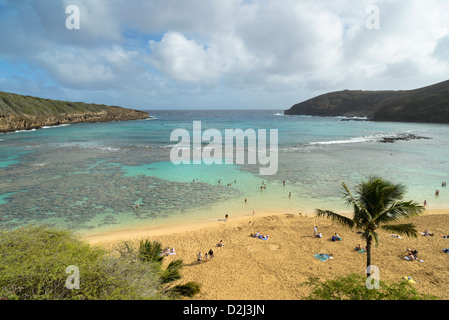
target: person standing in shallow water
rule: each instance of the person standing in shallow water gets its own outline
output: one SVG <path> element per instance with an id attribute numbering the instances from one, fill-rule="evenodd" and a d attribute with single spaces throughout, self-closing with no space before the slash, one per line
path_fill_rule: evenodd
<path id="1" fill-rule="evenodd" d="M 226 214 L 225 216 L 225 220 L 226 222 L 228 218 L 228 214 Z"/>

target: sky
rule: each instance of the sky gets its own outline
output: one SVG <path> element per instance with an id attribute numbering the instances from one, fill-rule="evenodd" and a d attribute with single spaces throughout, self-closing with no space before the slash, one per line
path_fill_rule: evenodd
<path id="1" fill-rule="evenodd" d="M 409 90 L 449 80 L 449 0 L 168 0 L 0 0 L 0 91 L 4 91 L 53 99 L 113 105 L 143 110 L 196 109 L 266 109 L 286 110 L 295 104 L 328 92 L 343 90 Z M 80 11 L 67 10 L 75 6 Z"/>

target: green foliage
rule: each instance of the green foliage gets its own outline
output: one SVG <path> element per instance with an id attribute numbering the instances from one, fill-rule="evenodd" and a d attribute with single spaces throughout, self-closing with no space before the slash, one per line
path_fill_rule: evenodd
<path id="1" fill-rule="evenodd" d="M 162 250 L 162 244 L 156 241 L 150 241 L 148 239 L 140 241 L 138 250 L 137 251 L 127 242 L 124 243 L 122 247 L 116 248 L 121 257 L 125 257 L 134 261 L 141 261 L 145 263 L 152 263 L 158 271 L 158 276 L 159 274 L 161 288 L 160 289 L 163 294 L 175 298 L 179 298 L 183 296 L 191 297 L 200 292 L 200 285 L 194 282 L 190 282 L 172 287 L 169 284 L 182 278 L 180 271 L 183 267 L 183 261 L 179 259 L 171 261 L 165 269 L 163 267 L 163 260 L 165 255 L 161 254 Z"/>
<path id="2" fill-rule="evenodd" d="M 159 242 L 155 241 L 149 241 L 147 238 L 145 241 L 143 240 L 140 241 L 139 254 L 139 259 L 143 261 L 150 262 L 148 261 L 157 262 L 161 262 L 163 259 L 163 255 L 161 255 L 162 246 Z"/>
<path id="3" fill-rule="evenodd" d="M 44 99 L 36 97 L 26 96 L 4 92 L 0 92 L 0 114 L 16 114 L 37 115 L 43 115 L 45 116 L 61 114 L 81 113 L 88 112 L 99 112 L 108 108 L 107 106 L 103 105 L 83 103 L 81 102 L 73 102 Z"/>
<path id="4" fill-rule="evenodd" d="M 160 265 L 152 262 L 144 262 L 127 255 L 116 256 L 109 254 L 103 249 L 91 246 L 78 240 L 71 232 L 42 227 L 29 227 L 12 231 L 0 230 L 0 299 L 41 300 L 63 300 L 67 299 L 86 300 L 94 300 L 167 299 L 172 297 L 161 292 Z M 72 265 L 78 266 L 80 278 L 80 289 L 68 289 L 65 282 L 71 274 L 66 273 L 66 268 Z"/>
<path id="5" fill-rule="evenodd" d="M 375 91 L 347 90 L 339 91 L 323 94 L 294 105 L 289 109 L 284 111 L 286 115 L 300 115 L 304 114 L 322 116 L 339 116 L 356 114 L 360 116 L 366 116 L 373 120 L 380 121 L 434 122 L 439 123 L 449 123 L 449 112 L 447 107 L 449 100 L 449 81 L 446 81 L 413 90 L 403 90 L 399 91 L 387 90 Z"/>
<path id="6" fill-rule="evenodd" d="M 182 269 L 183 265 L 183 261 L 179 259 L 177 260 L 171 261 L 167 267 L 163 272 L 161 276 L 162 282 L 165 283 L 169 283 L 180 279 L 181 277 L 180 270 Z"/>
<path id="7" fill-rule="evenodd" d="M 379 281 L 379 288 L 368 289 L 366 286 L 366 277 L 353 273 L 346 276 L 339 276 L 333 279 L 321 281 L 317 278 L 311 277 L 304 285 L 312 286 L 312 293 L 304 299 L 309 300 L 432 300 L 439 299 L 438 297 L 419 293 L 408 281 L 403 280 L 396 282 L 391 282 Z"/>
<path id="8" fill-rule="evenodd" d="M 192 282 L 187 282 L 187 283 L 175 286 L 164 291 L 164 293 L 175 298 L 178 298 L 183 296 L 188 297 L 192 297 L 196 294 L 200 292 L 200 286 L 198 283 Z"/>
<path id="9" fill-rule="evenodd" d="M 424 211 L 424 207 L 413 201 L 402 201 L 406 189 L 404 185 L 400 184 L 395 184 L 376 176 L 372 176 L 367 180 L 362 182 L 355 187 L 356 194 L 354 196 L 344 182 L 342 183 L 343 191 L 343 197 L 347 206 L 353 208 L 353 217 L 349 218 L 329 210 L 325 210 L 317 209 L 317 216 L 331 219 L 344 226 L 351 228 L 355 227 L 363 231 L 361 236 L 366 240 L 367 266 L 371 265 L 371 245 L 373 241 L 376 246 L 378 245 L 379 236 L 376 230 L 379 228 L 406 236 L 417 237 L 417 231 L 415 225 L 411 224 L 397 224 L 398 221 L 421 215 Z"/>

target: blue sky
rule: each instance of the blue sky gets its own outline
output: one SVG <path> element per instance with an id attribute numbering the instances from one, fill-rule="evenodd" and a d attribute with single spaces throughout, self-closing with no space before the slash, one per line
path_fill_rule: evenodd
<path id="1" fill-rule="evenodd" d="M 160 109 L 287 109 L 292 105 L 326 92 L 348 89 L 374 90 L 401 89 L 412 89 L 447 80 L 449 73 L 449 2 L 445 0 L 358 0 L 255 0 L 251 1 L 233 0 L 154 0 L 150 1 L 136 0 L 123 1 L 113 0 L 0 0 L 0 91 L 5 91 L 54 99 L 99 103 L 146 110 Z M 69 15 L 65 11 L 68 5 L 76 5 L 80 10 L 80 29 L 66 29 L 65 22 Z M 378 21 L 378 28 L 367 28 L 366 21 Z M 374 5 L 378 12 L 366 10 Z"/>

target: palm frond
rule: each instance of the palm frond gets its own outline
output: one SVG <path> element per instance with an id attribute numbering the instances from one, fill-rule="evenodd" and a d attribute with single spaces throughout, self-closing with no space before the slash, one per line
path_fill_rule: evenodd
<path id="1" fill-rule="evenodd" d="M 176 299 L 178 299 L 182 297 L 192 297 L 196 294 L 200 292 L 200 288 L 201 288 L 200 284 L 199 284 L 195 282 L 188 282 L 184 284 L 176 285 L 175 287 L 166 289 L 164 293 Z"/>
<path id="2" fill-rule="evenodd" d="M 362 193 L 361 189 L 366 188 L 363 183 L 356 186 L 356 191 L 358 195 L 355 199 L 346 184 L 342 181 L 343 193 L 343 197 L 345 200 L 347 206 L 353 206 L 353 221 L 358 225 L 362 224 L 366 221 L 372 221 L 372 216 L 369 210 L 369 207 L 367 207 L 367 203 L 371 203 L 365 199 L 367 196 Z"/>
<path id="3" fill-rule="evenodd" d="M 350 228 L 354 227 L 355 223 L 352 219 L 349 218 L 328 210 L 323 210 L 317 209 L 316 212 L 317 217 L 322 217 L 329 218 L 344 226 L 350 227 Z"/>
<path id="4" fill-rule="evenodd" d="M 160 255 L 162 247 L 162 244 L 156 241 L 149 241 L 147 238 L 145 241 L 141 240 L 140 243 L 138 255 L 140 260 L 145 261 L 161 262 L 163 260 L 163 256 Z"/>
<path id="5" fill-rule="evenodd" d="M 417 203 L 412 201 L 401 201 L 395 203 L 390 207 L 386 210 L 380 213 L 377 219 L 378 222 L 386 223 L 394 221 L 397 221 L 421 215 L 423 214 L 425 208 Z"/>
<path id="6" fill-rule="evenodd" d="M 176 259 L 178 260 L 171 261 L 167 267 L 162 274 L 161 277 L 163 283 L 167 283 L 175 281 L 181 278 L 180 270 L 181 270 L 183 266 L 183 261 L 180 259 Z"/>
<path id="7" fill-rule="evenodd" d="M 343 195 L 343 199 L 345 199 L 347 207 L 348 206 L 356 206 L 356 202 L 349 189 L 345 183 L 343 181 L 342 183 Z"/>
<path id="8" fill-rule="evenodd" d="M 353 219 L 357 224 L 358 227 L 361 227 L 367 224 L 371 224 L 373 222 L 373 218 L 369 210 L 362 204 L 358 206 L 356 210 L 355 209 L 353 215 L 354 213 Z"/>
<path id="9" fill-rule="evenodd" d="M 361 236 L 364 239 L 368 239 L 370 236 L 372 240 L 373 240 L 376 247 L 378 246 L 379 241 L 379 237 L 377 233 L 373 230 L 367 229 L 365 229 Z"/>
<path id="10" fill-rule="evenodd" d="M 401 200 L 405 193 L 406 187 L 401 184 L 394 184 L 389 181 L 376 176 L 371 176 L 368 180 L 363 182 L 356 187 L 357 192 L 359 200 L 367 210 L 373 214 L 383 212 L 395 202 Z M 377 219 L 377 215 L 372 218 Z"/>
<path id="11" fill-rule="evenodd" d="M 386 231 L 410 237 L 414 237 L 416 238 L 418 234 L 418 232 L 415 225 L 410 223 L 406 224 L 402 224 L 388 225 L 382 225 L 381 228 Z"/>

